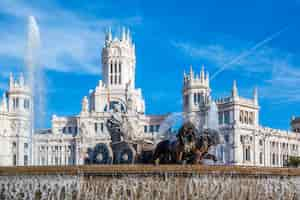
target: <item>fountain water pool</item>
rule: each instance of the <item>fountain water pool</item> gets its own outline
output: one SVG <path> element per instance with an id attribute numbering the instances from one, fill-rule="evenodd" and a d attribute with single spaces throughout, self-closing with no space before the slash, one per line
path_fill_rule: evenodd
<path id="1" fill-rule="evenodd" d="M 299 198 L 299 183 L 297 186 L 298 179 L 286 177 L 259 177 L 212 175 L 194 175 L 190 177 L 174 176 L 170 175 L 158 176 L 136 176 L 132 175 L 120 176 L 89 176 L 83 178 L 79 176 L 63 176 L 56 175 L 52 176 L 25 176 L 1 177 L 0 184 L 0 198 L 3 199 L 146 199 L 240 199 L 295 199 Z"/>
<path id="2" fill-rule="evenodd" d="M 8 173 L 3 173 L 5 171 L 0 169 L 0 199 L 146 199 L 235 199 L 300 199 L 300 169 L 284 169 L 232 167 L 216 166 L 207 167 L 195 166 L 178 166 L 178 165 L 166 166 L 124 165 L 120 166 L 89 166 L 67 167 L 36 167 L 33 169 L 28 168 L 6 169 L 7 172 L 11 170 L 12 174 Z M 48 171 L 48 175 L 44 174 Z"/>

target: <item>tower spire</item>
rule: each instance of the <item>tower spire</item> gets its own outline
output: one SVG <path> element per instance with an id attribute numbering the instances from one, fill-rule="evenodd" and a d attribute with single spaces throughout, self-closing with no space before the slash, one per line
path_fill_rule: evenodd
<path id="1" fill-rule="evenodd" d="M 194 79 L 194 74 L 193 69 L 191 64 L 190 66 L 190 79 Z"/>
<path id="2" fill-rule="evenodd" d="M 22 72 L 20 75 L 19 82 L 21 86 L 24 86 L 25 84 L 24 76 Z"/>
<path id="3" fill-rule="evenodd" d="M 109 27 L 106 34 L 106 41 L 111 41 L 112 39 L 112 34 L 111 27 Z"/>
<path id="4" fill-rule="evenodd" d="M 205 81 L 207 86 L 209 87 L 209 72 L 207 70 L 206 74 L 206 78 Z"/>
<path id="5" fill-rule="evenodd" d="M 9 87 L 12 88 L 14 84 L 14 79 L 13 74 L 14 73 L 10 72 L 9 79 Z"/>
<path id="6" fill-rule="evenodd" d="M 129 27 L 127 30 L 127 35 L 126 33 L 127 37 L 127 40 L 130 44 L 131 40 L 131 37 Z"/>
<path id="7" fill-rule="evenodd" d="M 1 106 L 0 104 L 1 108 L 0 106 L 1 111 L 5 111 L 3 112 L 7 111 L 7 102 L 6 93 L 3 93 L 2 101 L 1 102 Z"/>
<path id="8" fill-rule="evenodd" d="M 82 100 L 82 107 L 81 112 L 86 114 L 87 112 L 88 114 L 89 108 L 89 104 L 87 96 L 84 96 Z"/>
<path id="9" fill-rule="evenodd" d="M 253 91 L 253 100 L 255 105 L 258 105 L 258 89 L 256 86 Z"/>
<path id="10" fill-rule="evenodd" d="M 232 92 L 232 97 L 235 97 L 233 98 L 238 97 L 238 91 L 237 87 L 236 80 L 233 81 Z"/>
<path id="11" fill-rule="evenodd" d="M 200 78 L 201 82 L 204 82 L 205 77 L 204 66 L 203 64 L 201 70 L 200 74 Z"/>
<path id="12" fill-rule="evenodd" d="M 126 34 L 126 32 L 125 27 L 122 27 L 122 35 L 121 40 L 124 41 L 127 39 Z"/>

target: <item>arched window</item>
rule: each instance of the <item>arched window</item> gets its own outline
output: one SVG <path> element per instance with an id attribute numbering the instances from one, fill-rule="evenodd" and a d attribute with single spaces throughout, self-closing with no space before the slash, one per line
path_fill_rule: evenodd
<path id="1" fill-rule="evenodd" d="M 125 105 L 121 103 L 118 101 L 110 101 L 109 108 L 108 110 L 108 105 L 105 105 L 104 110 L 105 112 L 110 111 L 113 109 L 116 104 L 119 104 L 121 108 L 121 111 L 124 112 L 126 111 L 126 109 Z"/>

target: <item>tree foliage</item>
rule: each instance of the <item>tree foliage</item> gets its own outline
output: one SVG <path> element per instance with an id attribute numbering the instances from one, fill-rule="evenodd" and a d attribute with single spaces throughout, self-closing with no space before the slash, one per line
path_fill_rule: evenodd
<path id="1" fill-rule="evenodd" d="M 290 158 L 289 156 L 288 165 L 290 167 L 300 167 L 300 157 L 292 156 Z"/>

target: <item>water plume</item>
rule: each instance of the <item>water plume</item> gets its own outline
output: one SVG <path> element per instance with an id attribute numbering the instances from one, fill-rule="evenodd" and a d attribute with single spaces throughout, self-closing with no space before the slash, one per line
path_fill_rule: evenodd
<path id="1" fill-rule="evenodd" d="M 29 16 L 28 21 L 27 45 L 27 52 L 25 62 L 27 69 L 27 80 L 29 81 L 29 85 L 31 89 L 33 102 L 32 118 L 33 122 L 32 128 L 43 128 L 44 124 L 45 114 L 45 84 L 41 64 L 39 59 L 41 55 L 41 50 L 40 45 L 41 47 L 40 33 L 39 28 L 34 16 Z"/>

